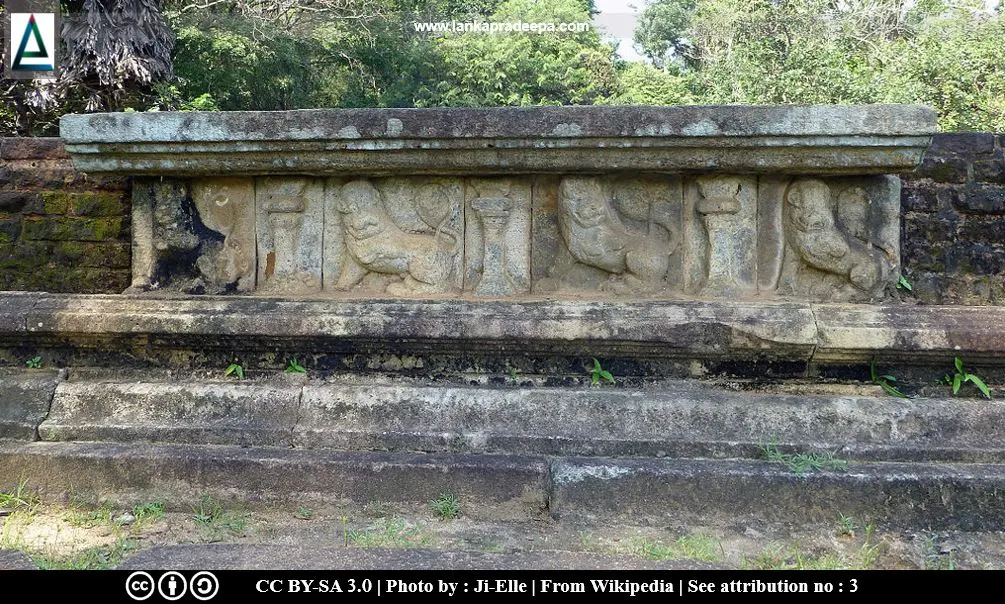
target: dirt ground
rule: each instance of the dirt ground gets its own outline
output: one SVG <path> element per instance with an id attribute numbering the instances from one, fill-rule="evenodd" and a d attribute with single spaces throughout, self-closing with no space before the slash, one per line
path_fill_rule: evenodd
<path id="1" fill-rule="evenodd" d="M 582 551 L 648 559 L 696 561 L 718 568 L 750 569 L 1005 569 L 1005 532 L 895 531 L 862 523 L 854 518 L 835 518 L 833 523 L 818 526 L 767 524 L 754 519 L 710 521 L 704 526 L 667 526 L 591 525 L 543 518 L 518 522 L 480 522 L 466 517 L 462 501 L 438 501 L 417 510 L 376 503 L 357 509 L 284 509 L 246 511 L 205 499 L 190 503 L 185 511 L 165 511 L 162 502 L 151 502 L 126 510 L 107 505 L 51 504 L 22 494 L 16 500 L 8 495 L 5 506 L 0 506 L 0 548 L 22 550 L 41 568 L 111 569 L 129 556 L 155 545 L 203 543 L 263 543 L 304 547 L 368 547 L 437 548 L 485 552 Z"/>

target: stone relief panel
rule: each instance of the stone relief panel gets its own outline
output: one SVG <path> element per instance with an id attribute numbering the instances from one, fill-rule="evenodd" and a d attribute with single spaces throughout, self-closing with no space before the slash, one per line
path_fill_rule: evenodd
<path id="1" fill-rule="evenodd" d="M 669 176 L 628 179 L 587 176 L 567 176 L 558 181 L 540 182 L 535 191 L 534 255 L 545 255 L 549 260 L 535 259 L 534 266 L 539 272 L 542 265 L 547 265 L 546 273 L 536 278 L 534 292 L 586 292 L 613 295 L 651 295 L 680 289 L 682 269 L 681 238 L 681 187 L 679 178 Z"/>
<path id="2" fill-rule="evenodd" d="M 265 177 L 256 179 L 257 230 L 258 264 L 257 268 L 258 290 L 263 293 L 306 294 L 320 292 L 322 284 L 322 260 L 324 181 L 316 178 L 276 177 Z"/>
<path id="3" fill-rule="evenodd" d="M 899 246 L 899 180 L 895 177 L 870 177 L 817 179 L 813 178 L 799 178 L 791 180 L 781 193 L 780 220 L 784 234 L 784 248 L 781 256 L 777 294 L 831 301 L 863 301 L 882 297 L 885 288 L 895 282 L 900 271 Z"/>
<path id="4" fill-rule="evenodd" d="M 464 245 L 463 183 L 460 179 L 414 178 L 386 178 L 382 179 L 329 180 L 326 195 L 326 235 L 324 247 L 324 289 L 330 292 L 350 292 L 360 294 L 387 294 L 398 297 L 459 293 L 462 289 Z"/>
<path id="5" fill-rule="evenodd" d="M 757 178 L 752 176 L 715 175 L 688 179 L 685 188 L 684 261 L 687 268 L 685 276 L 685 291 L 691 294 L 714 297 L 740 297 L 756 294 L 757 248 Z"/>
<path id="6" fill-rule="evenodd" d="M 128 291 L 135 292 L 164 289 L 194 294 L 218 294 L 234 292 L 251 292 L 255 290 L 255 219 L 254 186 L 252 179 L 204 179 L 191 182 L 166 179 L 137 179 L 133 190 L 132 227 L 133 282 Z"/>
<path id="7" fill-rule="evenodd" d="M 477 296 L 498 297 L 529 293 L 531 288 L 530 266 L 531 248 L 531 186 L 529 182 L 515 179 L 486 179 L 466 180 L 465 226 L 465 259 L 464 290 Z"/>
<path id="8" fill-rule="evenodd" d="M 535 296 L 705 298 L 778 297 L 832 301 L 864 301 L 880 298 L 899 276 L 899 178 L 892 176 L 816 177 L 725 175 L 679 177 L 674 175 L 611 176 L 306 178 L 295 177 L 215 178 L 188 180 L 136 179 L 133 195 L 133 291 L 168 289 L 195 294 L 248 293 L 369 297 L 413 297 L 436 296 L 503 297 Z"/>
<path id="9" fill-rule="evenodd" d="M 256 283 L 256 229 L 254 180 L 247 178 L 216 179 L 198 180 L 192 183 L 192 198 L 201 221 L 207 228 L 223 236 L 223 240 L 206 243 L 196 263 L 208 291 L 216 292 L 233 291 L 245 293 L 254 291 Z"/>

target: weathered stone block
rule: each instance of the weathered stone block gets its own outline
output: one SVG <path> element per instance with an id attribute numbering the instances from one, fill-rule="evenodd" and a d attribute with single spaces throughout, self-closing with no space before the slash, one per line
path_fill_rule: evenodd
<path id="1" fill-rule="evenodd" d="M 913 180 L 917 178 L 929 178 L 937 182 L 952 183 L 965 183 L 968 179 L 968 170 L 969 162 L 965 159 L 954 157 L 947 157 L 935 155 L 926 155 L 920 166 L 913 173 L 902 175 L 907 179 Z"/>
<path id="2" fill-rule="evenodd" d="M 978 160 L 973 163 L 973 176 L 975 181 L 989 183 L 1005 184 L 1005 150 L 998 149 L 992 159 Z"/>
<path id="3" fill-rule="evenodd" d="M 63 139 L 55 137 L 21 137 L 17 138 L 0 138 L 0 159 L 8 160 L 17 159 L 65 159 L 69 157 L 66 152 Z"/>
<path id="4" fill-rule="evenodd" d="M 0 215 L 0 243 L 8 243 L 13 241 L 18 238 L 21 228 L 21 220 L 19 216 L 7 217 Z"/>
<path id="5" fill-rule="evenodd" d="M 467 198 L 465 204 L 465 263 L 464 290 L 478 296 L 497 297 L 529 293 L 531 289 L 531 239 L 532 207 L 531 186 L 529 182 L 515 179 L 471 179 L 466 184 Z"/>
<path id="6" fill-rule="evenodd" d="M 910 212 L 935 212 L 939 207 L 939 195 L 942 191 L 933 186 L 919 183 L 914 183 L 909 187 L 905 187 L 902 194 L 901 203 L 904 210 Z"/>
<path id="7" fill-rule="evenodd" d="M 130 264 L 130 246 L 126 244 L 109 244 L 72 241 L 74 242 L 57 242 L 53 247 L 52 258 L 54 262 L 72 266 L 103 268 L 128 268 Z"/>
<path id="8" fill-rule="evenodd" d="M 123 218 L 105 218 L 93 219 L 62 217 L 50 218 L 26 218 L 23 223 L 22 238 L 29 240 L 84 241 L 112 241 L 118 239 L 125 233 Z"/>
<path id="9" fill-rule="evenodd" d="M 980 214 L 1005 214 L 1005 186 L 991 185 L 983 185 L 977 184 L 961 190 L 957 207 L 962 212 Z"/>
<path id="10" fill-rule="evenodd" d="M 199 180 L 192 183 L 192 197 L 202 225 L 222 235 L 222 240 L 203 245 L 203 253 L 196 262 L 197 267 L 210 288 L 214 290 L 227 290 L 231 288 L 240 292 L 252 292 L 255 287 L 256 269 L 256 231 L 254 182 L 250 179 L 225 178 L 214 180 Z"/>
<path id="11" fill-rule="evenodd" d="M 120 216 L 126 213 L 126 207 L 123 193 L 119 192 L 83 192 L 67 194 L 67 210 L 69 214 L 90 217 L 105 217 Z"/>
<path id="12" fill-rule="evenodd" d="M 932 140 L 932 145 L 927 153 L 937 155 L 958 155 L 971 156 L 991 153 L 995 147 L 995 135 L 991 133 L 971 132 L 964 133 L 941 133 L 934 136 Z"/>
<path id="13" fill-rule="evenodd" d="M 45 159 L 35 160 L 10 160 L 9 165 L 12 172 L 11 183 L 14 187 L 22 189 L 58 189 L 72 184 L 81 177 L 73 168 L 69 160 L 61 159 L 57 160 Z"/>
<path id="14" fill-rule="evenodd" d="M 652 295 L 666 291 L 682 291 L 681 265 L 682 199 L 680 177 L 671 175 L 633 179 L 614 177 L 571 176 L 556 180 L 542 180 L 535 186 L 534 255 L 545 257 L 532 262 L 542 276 L 534 285 L 535 292 L 589 292 L 594 295 Z"/>
<path id="15" fill-rule="evenodd" d="M 934 131 L 934 113 L 923 107 L 873 106 L 865 107 L 544 107 L 520 109 L 350 110 L 268 113 L 65 116 L 62 122 L 72 156 L 84 170 L 137 175 L 133 204 L 133 286 L 145 288 L 167 286 L 190 293 L 258 292 L 262 294 L 391 297 L 673 297 L 688 295 L 709 297 L 784 296 L 844 301 L 880 298 L 900 274 L 900 181 L 883 175 L 915 168 Z M 995 139 L 976 135 L 945 139 L 941 152 L 931 153 L 904 205 L 914 212 L 930 212 L 951 205 L 950 188 L 928 182 L 964 182 L 969 168 L 961 150 L 988 156 Z M 114 195 L 90 193 L 66 196 L 69 216 L 111 216 L 118 208 Z M 29 234 L 36 239 L 59 239 L 72 225 L 55 222 L 47 230 L 37 224 Z"/>
<path id="16" fill-rule="evenodd" d="M 39 194 L 42 200 L 43 214 L 54 215 L 66 214 L 69 208 L 72 194 L 65 191 L 43 191 Z"/>
<path id="17" fill-rule="evenodd" d="M 33 193 L 16 191 L 0 191 L 0 212 L 15 213 L 23 211 L 34 202 L 39 199 L 37 194 Z"/>

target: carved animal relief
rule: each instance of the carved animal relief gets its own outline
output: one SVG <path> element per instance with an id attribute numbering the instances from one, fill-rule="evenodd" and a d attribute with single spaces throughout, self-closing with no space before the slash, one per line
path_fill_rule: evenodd
<path id="1" fill-rule="evenodd" d="M 789 297 L 839 301 L 869 300 L 881 296 L 899 273 L 899 180 L 894 177 L 775 177 L 720 174 L 704 176 L 655 174 L 624 177 L 582 175 L 466 178 L 414 177 L 354 178 L 224 178 L 139 185 L 134 211 L 136 289 L 170 286 L 191 293 L 260 292 L 264 294 L 391 297 L 463 296 L 496 297 L 571 295 L 577 297 Z"/>

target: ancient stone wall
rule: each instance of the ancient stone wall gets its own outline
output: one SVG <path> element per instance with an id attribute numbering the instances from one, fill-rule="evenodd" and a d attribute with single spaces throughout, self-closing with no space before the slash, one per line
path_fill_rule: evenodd
<path id="1" fill-rule="evenodd" d="M 78 293 L 119 293 L 128 287 L 130 276 L 129 216 L 129 179 L 113 177 L 87 177 L 75 171 L 60 138 L 1 138 L 0 143 L 0 290 L 18 290 Z"/>
<path id="2" fill-rule="evenodd" d="M 936 304 L 1005 305 L 1005 140 L 1005 135 L 986 133 L 962 133 L 936 135 L 922 164 L 914 173 L 902 175 L 902 252 L 903 272 L 913 286 L 913 294 L 922 301 Z"/>
<path id="3" fill-rule="evenodd" d="M 85 176 L 74 170 L 59 139 L 0 139 L 0 290 L 16 290 L 94 293 L 119 293 L 130 285 L 130 184 L 127 178 Z M 903 298 L 916 298 L 926 303 L 1005 305 L 1005 136 L 986 133 L 936 134 L 922 164 L 915 173 L 902 174 L 901 254 L 903 271 L 914 291 Z M 509 287 L 525 287 L 518 279 L 502 274 Z M 495 209 L 487 206 L 484 210 L 468 209 L 490 215 Z M 494 249 L 480 242 L 471 249 Z M 256 268 L 267 272 L 267 264 Z"/>

